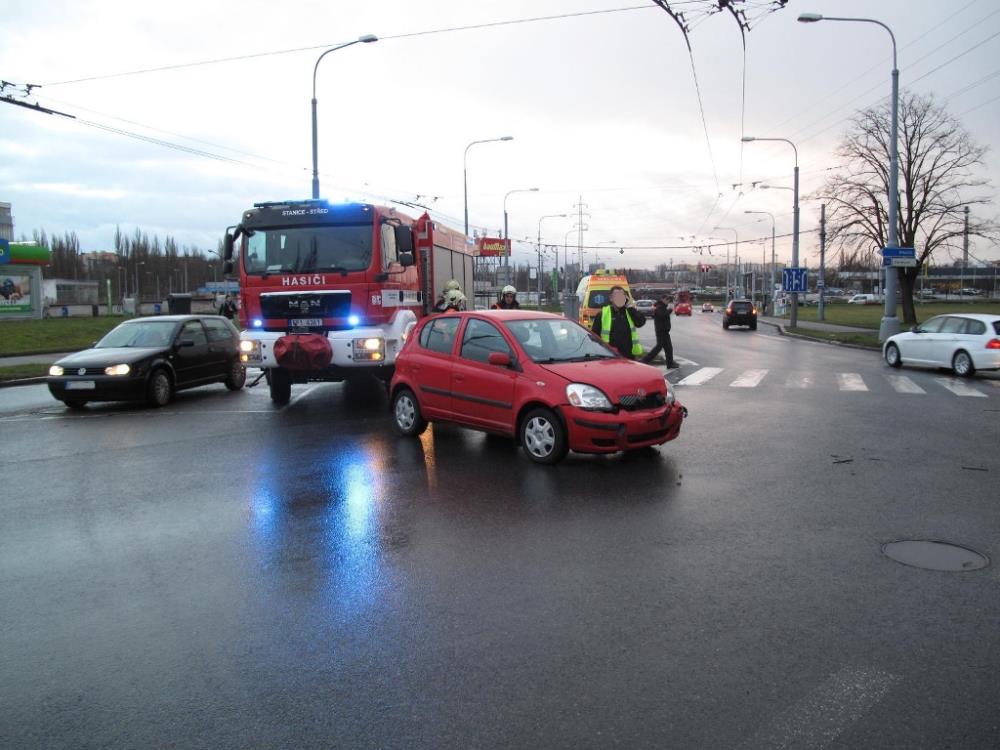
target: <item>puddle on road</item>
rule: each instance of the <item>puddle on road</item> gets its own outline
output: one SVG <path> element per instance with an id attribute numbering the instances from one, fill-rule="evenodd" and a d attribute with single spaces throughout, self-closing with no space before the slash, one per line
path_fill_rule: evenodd
<path id="1" fill-rule="evenodd" d="M 937 540 L 900 540 L 883 545 L 882 549 L 884 554 L 891 559 L 907 566 L 930 570 L 957 572 L 973 571 L 987 567 L 991 563 L 988 557 L 964 546 Z"/>

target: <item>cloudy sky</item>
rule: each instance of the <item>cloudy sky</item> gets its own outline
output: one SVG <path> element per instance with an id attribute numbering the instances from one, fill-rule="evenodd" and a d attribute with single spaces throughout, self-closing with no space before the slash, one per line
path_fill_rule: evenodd
<path id="1" fill-rule="evenodd" d="M 764 0 L 747 0 L 750 29 L 745 69 L 741 33 L 728 13 L 709 15 L 710 0 L 679 0 L 672 7 L 686 12 L 706 120 L 702 122 L 688 52 L 676 23 L 646 0 L 366 0 L 259 2 L 255 0 L 152 4 L 98 0 L 6 0 L 0 29 L 0 80 L 41 85 L 31 101 L 78 116 L 75 121 L 0 103 L 0 201 L 13 202 L 16 233 L 77 231 L 85 250 L 109 249 L 115 225 L 172 235 L 181 243 L 213 249 L 224 228 L 255 201 L 309 197 L 312 66 L 322 49 L 368 34 L 381 38 L 328 54 L 318 69 L 319 153 L 322 197 L 422 203 L 451 227 L 462 228 L 464 151 L 472 141 L 512 135 L 513 141 L 473 145 L 467 152 L 470 226 L 494 236 L 502 226 L 505 194 L 537 186 L 538 193 L 514 193 L 507 200 L 511 238 L 537 236 L 541 216 L 572 214 L 583 197 L 586 246 L 634 266 L 694 261 L 691 249 L 655 249 L 739 237 L 744 257 L 760 258 L 771 220 L 744 211 L 771 211 L 779 234 L 791 232 L 792 150 L 782 143 L 740 144 L 741 135 L 790 138 L 798 146 L 804 195 L 815 189 L 833 163 L 832 155 L 851 113 L 888 97 L 892 51 L 887 33 L 872 24 L 796 23 L 799 12 L 875 17 L 892 27 L 899 45 L 901 86 L 933 95 L 961 120 L 979 143 L 992 146 L 1000 136 L 1000 3 L 997 0 L 789 0 L 787 8 L 763 15 Z M 576 216 L 541 219 L 542 243 L 575 242 Z M 817 245 L 818 205 L 804 201 L 802 250 L 810 262 Z M 996 198 L 1000 172 L 995 150 L 986 155 Z M 998 248 L 981 241 L 972 248 L 979 258 L 1000 258 Z M 790 240 L 778 240 L 778 258 L 790 258 Z M 587 14 L 509 24 L 497 23 L 565 14 Z"/>

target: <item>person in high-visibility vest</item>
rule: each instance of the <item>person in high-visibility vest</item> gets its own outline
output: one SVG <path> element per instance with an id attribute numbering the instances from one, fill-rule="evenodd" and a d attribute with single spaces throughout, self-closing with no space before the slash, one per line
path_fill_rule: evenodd
<path id="1" fill-rule="evenodd" d="M 635 306 L 621 286 L 613 286 L 610 291 L 608 304 L 603 307 L 600 314 L 594 316 L 592 327 L 593 332 L 601 337 L 603 341 L 613 347 L 624 357 L 634 360 L 642 356 L 644 351 L 639 341 L 637 329 L 645 324 L 645 316 Z"/>

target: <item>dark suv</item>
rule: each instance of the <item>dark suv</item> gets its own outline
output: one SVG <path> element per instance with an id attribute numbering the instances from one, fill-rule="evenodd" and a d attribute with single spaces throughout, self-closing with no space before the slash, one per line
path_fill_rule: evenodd
<path id="1" fill-rule="evenodd" d="M 743 325 L 748 326 L 752 330 L 757 330 L 757 311 L 752 301 L 748 300 L 734 300 L 729 302 L 724 312 L 722 324 L 723 328 L 728 330 L 731 325 Z"/>

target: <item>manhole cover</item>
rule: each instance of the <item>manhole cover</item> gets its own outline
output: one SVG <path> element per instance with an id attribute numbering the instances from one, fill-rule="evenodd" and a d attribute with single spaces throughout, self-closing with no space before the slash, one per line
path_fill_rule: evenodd
<path id="1" fill-rule="evenodd" d="M 980 569 L 989 565 L 990 561 L 988 557 L 969 548 L 947 542 L 928 540 L 902 540 L 883 545 L 884 554 L 897 562 L 914 567 L 942 571 L 970 571 Z"/>

